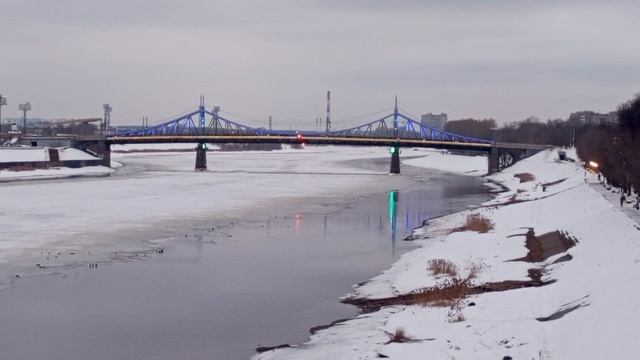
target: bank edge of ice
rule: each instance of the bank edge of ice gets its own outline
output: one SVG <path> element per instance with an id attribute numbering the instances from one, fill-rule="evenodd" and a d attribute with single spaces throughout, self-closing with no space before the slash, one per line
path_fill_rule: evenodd
<path id="1" fill-rule="evenodd" d="M 39 169 L 19 171 L 8 170 L 0 170 L 0 182 L 31 180 L 54 179 L 60 179 L 74 177 L 86 177 L 107 176 L 113 173 L 113 169 L 102 166 L 90 166 L 79 168 L 57 167 L 46 169 Z M 48 148 L 17 148 L 0 148 L 0 163 L 5 162 L 32 162 L 49 161 L 49 157 Z M 58 148 L 60 160 L 64 161 L 75 160 L 96 160 L 97 158 L 83 151 L 72 148 Z M 119 166 L 121 164 L 115 164 L 114 168 Z"/>
<path id="2" fill-rule="evenodd" d="M 461 268 L 471 261 L 484 263 L 484 269 L 474 283 L 526 279 L 528 267 L 545 267 L 544 279 L 558 281 L 548 286 L 482 294 L 468 298 L 462 311 L 465 321 L 449 323 L 447 307 L 394 306 L 361 316 L 314 334 L 306 344 L 256 355 L 254 359 L 369 359 L 383 357 L 394 359 L 502 359 L 509 356 L 515 359 L 577 359 L 630 358 L 636 353 L 635 344 L 640 335 L 640 284 L 634 275 L 640 270 L 640 244 L 634 222 L 586 183 L 594 180 L 576 163 L 556 161 L 556 152 L 549 149 L 523 161 L 490 178 L 510 188 L 482 207 L 433 220 L 415 232 L 422 247 L 406 254 L 388 270 L 361 286 L 355 288 L 352 296 L 379 298 L 408 293 L 413 290 L 435 285 L 438 280 L 428 273 L 426 267 L 428 259 L 441 258 L 451 260 Z M 534 228 L 536 235 L 562 229 L 580 242 L 568 251 L 573 257 L 571 261 L 553 264 L 563 253 L 536 264 L 508 261 L 526 255 L 523 236 L 508 237 L 526 232 L 526 228 Z M 460 225 L 468 213 L 481 213 L 494 223 L 494 229 L 485 235 L 468 231 L 449 234 L 449 230 Z M 401 327 L 413 341 L 404 343 L 389 343 L 390 335 Z M 541 321 L 536 319 L 570 308 L 576 309 L 555 320 Z M 514 174 L 528 172 L 537 177 L 535 181 L 520 183 Z M 495 206 L 511 200 L 511 205 Z"/>

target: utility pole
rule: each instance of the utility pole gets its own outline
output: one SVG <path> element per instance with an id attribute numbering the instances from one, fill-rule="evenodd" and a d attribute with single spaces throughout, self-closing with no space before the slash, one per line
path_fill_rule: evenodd
<path id="1" fill-rule="evenodd" d="M 272 131 L 272 117 L 273 116 L 269 115 L 268 120 L 268 127 L 269 131 Z"/>
<path id="2" fill-rule="evenodd" d="M 23 111 L 23 123 L 22 134 L 24 137 L 27 133 L 27 111 L 31 110 L 32 108 L 30 102 L 25 102 L 27 103 L 19 104 L 18 111 Z"/>
<path id="3" fill-rule="evenodd" d="M 327 133 L 331 131 L 330 109 L 330 91 L 327 91 L 327 100 L 326 119 L 326 131 Z"/>
<path id="4" fill-rule="evenodd" d="M 1 131 L 2 119 L 1 114 L 1 110 L 2 106 L 7 105 L 7 99 L 0 94 L 0 129 Z"/>

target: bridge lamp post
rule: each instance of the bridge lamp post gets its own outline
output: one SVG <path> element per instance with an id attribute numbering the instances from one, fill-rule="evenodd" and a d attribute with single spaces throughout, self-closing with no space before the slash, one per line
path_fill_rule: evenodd
<path id="1" fill-rule="evenodd" d="M 23 128 L 22 130 L 23 136 L 27 134 L 27 112 L 32 109 L 31 104 L 27 102 L 23 104 L 19 104 L 18 110 L 23 112 Z"/>
<path id="2" fill-rule="evenodd" d="M 1 112 L 2 106 L 7 105 L 7 99 L 0 94 L 0 126 L 1 128 L 2 122 Z"/>

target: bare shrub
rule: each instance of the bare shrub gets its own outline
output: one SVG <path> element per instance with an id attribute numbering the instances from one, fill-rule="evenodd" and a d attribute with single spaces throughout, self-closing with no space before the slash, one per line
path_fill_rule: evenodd
<path id="1" fill-rule="evenodd" d="M 489 219 L 485 217 L 480 214 L 469 214 L 466 218 L 465 224 L 463 226 L 464 230 L 468 230 L 475 231 L 479 233 L 486 233 L 493 229 L 494 225 Z"/>
<path id="2" fill-rule="evenodd" d="M 464 321 L 465 319 L 464 315 L 462 311 L 463 307 L 461 301 L 458 301 L 453 304 L 447 314 L 447 321 L 451 323 Z"/>
<path id="3" fill-rule="evenodd" d="M 406 335 L 404 329 L 402 328 L 397 328 L 393 334 L 390 334 L 390 338 L 387 344 L 392 343 L 405 343 L 411 341 L 412 339 Z"/>
<path id="4" fill-rule="evenodd" d="M 533 174 L 525 172 L 526 173 L 520 173 L 514 174 L 514 177 L 519 179 L 520 181 L 520 183 L 530 182 L 531 181 L 535 181 L 536 178 L 535 177 Z"/>
<path id="5" fill-rule="evenodd" d="M 470 262 L 464 269 L 468 271 L 467 279 L 470 280 L 477 278 L 478 275 L 487 265 L 479 260 L 475 260 L 477 261 Z"/>
<path id="6" fill-rule="evenodd" d="M 452 277 L 458 276 L 458 270 L 456 265 L 450 261 L 445 259 L 432 259 L 428 261 L 427 269 L 435 276 L 440 275 L 446 275 Z"/>

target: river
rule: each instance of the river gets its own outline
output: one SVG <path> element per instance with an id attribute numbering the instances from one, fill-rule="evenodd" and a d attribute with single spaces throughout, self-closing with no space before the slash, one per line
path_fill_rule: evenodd
<path id="1" fill-rule="evenodd" d="M 150 359 L 249 359 L 256 347 L 305 342 L 309 328 L 356 315 L 357 308 L 339 303 L 339 297 L 348 293 L 353 285 L 368 279 L 385 269 L 414 245 L 402 239 L 426 219 L 461 210 L 485 200 L 488 195 L 482 179 L 444 174 L 421 169 L 402 167 L 410 181 L 400 188 L 347 199 L 310 199 L 314 206 L 300 206 L 300 211 L 290 211 L 292 204 L 272 204 L 268 218 L 248 216 L 240 221 L 204 224 L 159 250 L 127 255 L 125 261 L 78 266 L 62 270 L 58 274 L 22 279 L 12 288 L 0 293 L 0 357 L 4 359 L 93 359 Z M 367 166 L 374 168 L 389 166 L 387 162 L 370 161 Z"/>

